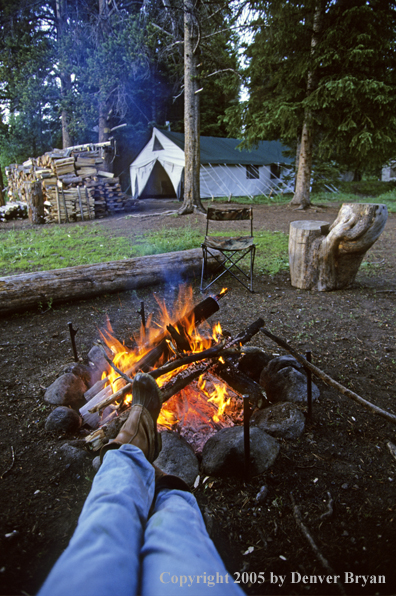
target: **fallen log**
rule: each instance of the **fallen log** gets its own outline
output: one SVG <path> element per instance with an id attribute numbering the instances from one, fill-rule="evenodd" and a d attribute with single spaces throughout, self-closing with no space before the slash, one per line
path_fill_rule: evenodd
<path id="1" fill-rule="evenodd" d="M 0 278 L 0 315 L 8 314 L 15 311 L 35 308 L 40 304 L 53 304 L 70 300 L 91 298 L 102 294 L 128 291 L 147 286 L 166 282 L 170 276 L 185 277 L 200 273 L 202 258 L 202 249 L 192 249 L 188 250 L 107 262 L 39 272 L 19 274 Z M 215 265 L 212 260 L 211 266 Z"/>

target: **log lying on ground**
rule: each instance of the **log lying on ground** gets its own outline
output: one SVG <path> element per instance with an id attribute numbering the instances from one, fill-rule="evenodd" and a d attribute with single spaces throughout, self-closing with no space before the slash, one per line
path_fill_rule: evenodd
<path id="1" fill-rule="evenodd" d="M 22 274 L 0 278 L 0 316 L 19 310 L 37 307 L 40 303 L 44 305 L 70 300 L 91 298 L 98 295 L 132 290 L 147 286 L 166 282 L 170 278 L 191 276 L 201 271 L 202 249 L 187 250 L 108 262 L 47 271 Z M 211 265 L 215 265 L 212 260 Z"/>

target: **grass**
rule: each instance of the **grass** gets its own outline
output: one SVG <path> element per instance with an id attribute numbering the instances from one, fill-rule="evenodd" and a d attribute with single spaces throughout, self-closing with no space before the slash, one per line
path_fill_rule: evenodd
<path id="1" fill-rule="evenodd" d="M 394 182 L 366 181 L 360 182 L 340 182 L 337 186 L 340 190 L 334 193 L 323 191 L 315 191 L 311 193 L 311 201 L 313 205 L 330 205 L 336 203 L 379 203 L 386 204 L 389 212 L 396 213 L 396 190 Z M 218 198 L 214 201 L 223 203 L 253 205 L 257 204 L 276 205 L 288 204 L 292 199 L 293 194 L 280 194 L 273 196 L 259 195 L 252 199 L 245 197 L 232 197 L 229 202 L 227 197 Z"/>
<path id="2" fill-rule="evenodd" d="M 254 233 L 254 239 L 257 246 L 256 250 L 255 269 L 256 273 L 265 273 L 273 275 L 282 270 L 287 270 L 289 266 L 288 259 L 288 235 L 281 232 L 258 231 Z M 146 234 L 137 238 L 138 243 L 137 252 L 142 255 L 153 254 L 196 248 L 200 247 L 203 238 L 201 232 L 190 227 L 182 229 L 178 229 L 177 236 L 172 229 L 163 228 L 156 232 Z M 236 230 L 232 233 L 236 236 L 246 235 L 246 232 Z M 221 233 L 214 233 L 213 236 L 221 236 Z"/>
<path id="3" fill-rule="evenodd" d="M 71 225 L 66 228 L 59 226 L 20 231 L 11 230 L 0 234 L 0 271 L 2 275 L 33 271 L 47 270 L 128 258 L 139 256 L 199 248 L 203 238 L 201 232 L 190 226 L 178 229 L 176 235 L 172 228 L 164 227 L 158 231 L 137 236 L 133 240 L 121 237 L 110 237 L 103 234 L 93 225 L 82 226 L 76 224 L 75 228 Z M 288 236 L 280 232 L 259 231 L 254 235 L 257 246 L 255 270 L 258 274 L 265 272 L 272 275 L 288 267 Z M 243 232 L 236 231 L 234 235 L 243 235 Z"/>
<path id="4" fill-rule="evenodd" d="M 396 213 L 396 190 L 391 190 L 375 197 L 369 196 L 362 196 L 345 192 L 334 193 L 324 192 L 320 192 L 311 194 L 311 201 L 314 205 L 319 204 L 346 203 L 364 203 L 385 204 L 387 207 L 389 212 Z"/>
<path id="5" fill-rule="evenodd" d="M 155 232 L 143 234 L 130 239 L 122 237 L 111 237 L 102 232 L 95 223 L 87 225 L 41 227 L 31 230 L 17 231 L 11 229 L 0 233 L 0 275 L 14 274 L 22 272 L 45 270 L 124 259 L 139 256 L 184 250 L 199 247 L 202 240 L 202 233 L 191 226 L 178 228 L 176 235 L 171 225 Z M 312 205 L 353 202 L 374 203 L 383 203 L 387 205 L 389 212 L 396 212 L 396 189 L 392 183 L 342 183 L 342 192 L 335 193 L 325 192 L 311 193 Z M 257 245 L 255 268 L 256 272 L 274 275 L 280 271 L 288 269 L 288 236 L 280 232 L 255 231 L 255 241 Z M 230 203 L 247 204 L 285 204 L 291 201 L 292 195 L 278 195 L 273 197 L 259 196 L 251 200 L 246 197 L 233 197 Z M 228 202 L 227 196 L 214 202 Z M 362 266 L 370 267 L 369 263 Z"/>
<path id="6" fill-rule="evenodd" d="M 121 237 L 112 238 L 109 243 L 109 237 L 101 233 L 94 224 L 84 226 L 78 225 L 65 228 L 61 226 L 54 226 L 21 231 L 11 230 L 0 234 L 0 271 L 6 274 L 13 274 L 25 271 L 32 271 L 47 270 L 128 258 L 136 256 L 136 250 L 129 240 Z"/>
<path id="7" fill-rule="evenodd" d="M 258 195 L 251 198 L 244 196 L 239 196 L 233 197 L 229 200 L 227 196 L 214 198 L 214 200 L 203 201 L 204 206 L 207 207 L 215 203 L 224 203 L 248 205 L 248 206 L 253 205 L 263 204 L 274 205 L 278 204 L 280 205 L 289 203 L 291 201 L 293 194 L 279 194 L 271 196 L 263 195 Z"/>

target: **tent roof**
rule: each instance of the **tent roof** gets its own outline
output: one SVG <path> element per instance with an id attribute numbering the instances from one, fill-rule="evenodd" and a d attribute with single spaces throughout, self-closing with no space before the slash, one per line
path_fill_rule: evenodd
<path id="1" fill-rule="evenodd" d="M 256 148 L 249 150 L 244 149 L 242 150 L 236 148 L 242 142 L 238 139 L 210 137 L 200 136 L 200 160 L 201 164 L 253 165 L 269 165 L 275 163 L 290 164 L 293 160 L 292 158 L 283 156 L 283 152 L 288 150 L 288 147 L 284 146 L 278 141 L 262 141 L 257 144 Z M 184 151 L 184 134 L 162 130 L 160 132 L 173 142 L 179 148 Z"/>

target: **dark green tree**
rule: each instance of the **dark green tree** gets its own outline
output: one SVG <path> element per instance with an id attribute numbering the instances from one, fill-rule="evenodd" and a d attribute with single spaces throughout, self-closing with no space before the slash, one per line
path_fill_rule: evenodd
<path id="1" fill-rule="evenodd" d="M 53 46 L 48 32 L 44 27 L 46 12 L 41 6 L 31 6 L 24 2 L 4 2 L 0 18 L 0 94 L 2 110 L 1 117 L 3 125 L 0 130 L 0 148 L 3 162 L 8 163 L 25 159 L 27 155 L 38 155 L 58 140 L 59 126 L 57 110 L 55 104 L 58 93 L 53 71 Z"/>
<path id="2" fill-rule="evenodd" d="M 250 96 L 245 103 L 228 111 L 227 120 L 230 129 L 244 131 L 247 144 L 263 139 L 280 139 L 291 146 L 298 144 L 300 149 L 297 156 L 297 186 L 293 203 L 305 208 L 310 203 L 309 192 L 312 165 L 316 157 L 331 160 L 344 167 L 360 169 L 382 163 L 396 154 L 396 79 L 394 46 L 396 37 L 395 2 L 388 0 L 288 0 L 255 2 L 258 18 L 251 24 L 255 31 L 253 44 L 247 49 L 249 64 L 245 73 Z"/>

